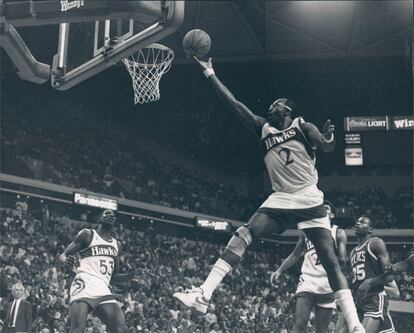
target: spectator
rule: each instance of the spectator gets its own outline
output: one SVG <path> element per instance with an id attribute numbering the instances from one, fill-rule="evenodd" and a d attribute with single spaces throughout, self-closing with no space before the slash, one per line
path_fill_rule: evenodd
<path id="1" fill-rule="evenodd" d="M 6 316 L 4 322 L 4 326 L 6 330 L 6 333 L 25 332 L 31 332 L 32 324 L 32 305 L 27 301 L 23 299 L 23 297 L 25 290 L 21 283 L 17 283 L 12 286 L 12 292 L 14 300 L 7 305 L 7 311 Z"/>

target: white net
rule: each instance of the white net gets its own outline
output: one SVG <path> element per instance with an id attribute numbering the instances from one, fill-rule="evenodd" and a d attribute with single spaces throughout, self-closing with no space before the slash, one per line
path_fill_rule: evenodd
<path id="1" fill-rule="evenodd" d="M 153 43 L 153 44 L 141 49 L 136 53 L 122 60 L 126 67 L 132 79 L 134 94 L 134 102 L 142 104 L 158 100 L 160 97 L 159 82 L 163 74 L 167 72 L 171 67 L 171 63 L 174 57 L 174 52 L 167 47 L 160 44 Z"/>

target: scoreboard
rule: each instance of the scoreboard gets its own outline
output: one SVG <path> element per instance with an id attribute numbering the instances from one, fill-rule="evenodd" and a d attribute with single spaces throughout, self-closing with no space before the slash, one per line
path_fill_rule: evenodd
<path id="1" fill-rule="evenodd" d="M 372 116 L 360 117 L 344 117 L 345 145 L 345 165 L 350 166 L 359 166 L 371 164 L 412 164 L 413 160 L 413 140 L 414 116 Z"/>

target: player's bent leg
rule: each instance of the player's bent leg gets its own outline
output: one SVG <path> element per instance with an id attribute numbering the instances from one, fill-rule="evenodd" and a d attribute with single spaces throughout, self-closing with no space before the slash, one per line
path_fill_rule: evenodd
<path id="1" fill-rule="evenodd" d="M 70 307 L 70 332 L 73 333 L 83 333 L 85 329 L 88 314 L 91 309 L 89 305 L 85 302 L 83 301 L 73 301 Z"/>
<path id="2" fill-rule="evenodd" d="M 172 296 L 186 306 L 196 310 L 202 313 L 206 313 L 211 298 L 213 293 L 226 275 L 230 272 L 233 267 L 239 263 L 249 245 L 251 244 L 254 238 L 259 237 L 268 232 L 276 232 L 281 231 L 281 226 L 267 215 L 263 213 L 257 212 L 250 218 L 248 224 L 238 228 L 229 241 L 221 257 L 217 260 L 205 281 L 199 288 L 194 288 L 182 293 L 178 292 Z"/>
<path id="3" fill-rule="evenodd" d="M 309 298 L 301 296 L 297 296 L 295 314 L 294 333 L 302 333 L 307 332 L 307 326 L 310 316 L 311 311 L 314 305 L 314 301 Z"/>
<path id="4" fill-rule="evenodd" d="M 333 309 L 331 308 L 323 308 L 325 307 L 316 306 L 315 311 L 315 332 L 318 333 L 327 333 L 328 331 L 329 325 L 332 319 Z"/>
<path id="5" fill-rule="evenodd" d="M 109 303 L 104 303 L 99 305 L 96 310 L 95 313 L 105 324 L 107 327 L 109 332 L 114 333 L 127 333 L 128 329 L 126 325 L 124 316 L 118 304 L 114 302 Z"/>
<path id="6" fill-rule="evenodd" d="M 319 259 L 323 267 L 327 273 L 328 279 L 331 287 L 333 291 L 349 288 L 345 276 L 340 267 L 339 262 L 334 249 L 334 244 L 330 230 L 323 228 L 310 228 L 303 230 L 308 238 L 314 245 Z"/>
<path id="7" fill-rule="evenodd" d="M 366 333 L 378 333 L 381 321 L 381 318 L 365 317 L 364 318 L 362 322 L 362 323 L 365 329 Z"/>
<path id="8" fill-rule="evenodd" d="M 238 264 L 248 246 L 252 243 L 253 239 L 258 238 L 265 234 L 272 232 L 273 233 L 281 233 L 284 229 L 283 225 L 272 219 L 267 215 L 257 211 L 249 220 L 247 224 L 237 229 L 228 243 L 224 252 L 220 258 L 232 266 Z"/>
<path id="9" fill-rule="evenodd" d="M 327 274 L 330 285 L 333 291 L 335 291 L 335 295 L 344 315 L 351 333 L 356 332 L 364 332 L 363 326 L 360 323 L 352 296 L 347 283 L 346 278 L 341 269 L 334 250 L 334 245 L 330 229 L 320 228 L 308 228 L 302 230 L 314 245 L 316 252 L 321 263 Z"/>

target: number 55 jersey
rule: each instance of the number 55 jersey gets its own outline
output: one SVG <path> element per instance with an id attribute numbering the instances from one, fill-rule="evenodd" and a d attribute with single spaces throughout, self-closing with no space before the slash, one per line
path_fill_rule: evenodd
<path id="1" fill-rule="evenodd" d="M 353 293 L 355 292 L 365 280 L 381 275 L 383 271 L 381 266 L 377 258 L 370 248 L 370 244 L 375 237 L 369 239 L 361 245 L 354 248 L 351 252 L 351 263 L 353 275 L 352 286 Z M 366 317 L 380 318 L 384 321 L 384 325 L 388 327 L 393 326 L 391 318 L 388 311 L 388 298 L 385 293 L 383 286 L 375 286 L 369 290 L 368 295 L 362 299 L 354 298 L 357 309 L 360 314 Z"/>
<path id="2" fill-rule="evenodd" d="M 102 238 L 96 231 L 92 229 L 92 239 L 88 247 L 80 251 L 80 263 L 70 289 L 71 303 L 77 300 L 85 301 L 94 308 L 98 305 L 114 299 L 109 288 L 109 284 L 114 270 L 115 261 L 119 251 L 117 242 L 113 237 L 110 242 Z"/>
<path id="3" fill-rule="evenodd" d="M 369 239 L 361 245 L 354 248 L 351 252 L 351 263 L 353 275 L 352 288 L 355 292 L 363 282 L 367 279 L 372 278 L 378 276 L 382 274 L 382 270 L 381 266 L 376 257 L 373 253 L 370 248 L 370 242 L 377 237 L 374 237 Z M 370 290 L 370 293 L 378 293 L 384 290 L 383 286 L 377 286 Z"/>

